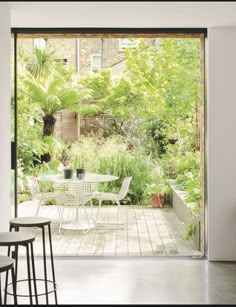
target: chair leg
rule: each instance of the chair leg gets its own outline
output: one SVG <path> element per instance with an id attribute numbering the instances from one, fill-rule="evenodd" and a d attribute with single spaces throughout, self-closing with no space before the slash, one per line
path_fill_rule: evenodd
<path id="1" fill-rule="evenodd" d="M 117 223 L 118 225 L 119 216 L 120 210 L 121 212 L 120 207 L 121 207 L 120 204 L 119 200 L 115 200 L 115 202 L 118 206 L 117 219 Z"/>
<path id="2" fill-rule="evenodd" d="M 85 206 L 85 204 L 82 205 L 84 210 L 87 221 L 88 223 L 88 227 L 89 225 L 88 229 L 84 230 L 83 229 L 83 234 L 87 234 L 91 229 L 92 228 L 90 222 L 87 212 Z"/>
<path id="3" fill-rule="evenodd" d="M 118 206 L 117 222 L 118 225 L 119 223 L 118 224 L 119 214 L 122 210 L 120 203 L 120 202 L 121 201 L 117 200 L 115 201 Z M 124 220 L 124 222 L 120 224 L 124 225 L 126 224 L 125 221 L 125 215 L 124 216 L 122 219 Z"/>
<path id="4" fill-rule="evenodd" d="M 61 209 L 59 204 L 57 204 L 57 208 L 59 219 L 60 221 L 61 219 Z"/>
<path id="5" fill-rule="evenodd" d="M 38 203 L 38 205 L 35 216 L 38 216 L 40 208 L 41 202 L 41 200 L 39 200 Z"/>
<path id="6" fill-rule="evenodd" d="M 95 223 L 94 213 L 93 202 L 92 204 L 92 199 L 90 199 L 90 205 L 92 214 L 91 214 L 93 222 Z"/>
<path id="7" fill-rule="evenodd" d="M 102 200 L 99 200 L 99 205 L 96 217 L 95 224 L 95 226 L 98 222 L 99 217 L 101 208 Z"/>
<path id="8" fill-rule="evenodd" d="M 60 204 L 59 206 L 58 204 L 58 210 L 60 221 L 59 225 L 58 234 L 60 234 L 63 221 L 63 211 Z"/>

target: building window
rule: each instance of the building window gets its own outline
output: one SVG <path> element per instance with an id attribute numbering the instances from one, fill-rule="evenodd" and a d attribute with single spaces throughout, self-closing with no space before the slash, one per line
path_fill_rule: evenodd
<path id="1" fill-rule="evenodd" d="M 39 49 L 44 50 L 46 46 L 46 40 L 42 38 L 36 38 L 38 39 L 34 39 L 34 48 L 38 48 Z"/>
<path id="2" fill-rule="evenodd" d="M 123 39 L 119 39 L 119 51 L 123 51 L 127 48 L 133 48 L 137 47 L 137 46 L 139 43 L 139 41 L 134 39 L 125 38 Z"/>
<path id="3" fill-rule="evenodd" d="M 68 61 L 65 57 L 64 59 L 57 59 L 54 61 L 59 62 L 60 62 L 67 66 L 68 65 Z"/>
<path id="4" fill-rule="evenodd" d="M 91 70 L 92 72 L 96 72 L 102 68 L 102 59 L 101 55 L 91 55 Z"/>

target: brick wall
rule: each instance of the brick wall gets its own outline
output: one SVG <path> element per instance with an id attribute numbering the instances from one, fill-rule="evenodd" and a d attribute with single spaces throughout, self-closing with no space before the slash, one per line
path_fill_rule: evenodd
<path id="1" fill-rule="evenodd" d="M 67 59 L 67 65 L 70 67 L 74 67 L 76 70 L 77 72 L 77 41 L 76 39 L 64 38 L 66 39 L 56 38 L 54 39 L 48 39 L 46 43 L 46 48 L 50 51 L 56 50 L 56 55 L 58 55 L 58 59 Z"/>
<path id="2" fill-rule="evenodd" d="M 33 39 L 31 38 L 20 38 L 18 39 L 17 40 L 17 46 L 18 50 L 20 48 L 24 48 L 29 55 L 32 56 L 33 54 Z"/>
<path id="3" fill-rule="evenodd" d="M 91 55 L 96 54 L 100 55 L 101 53 L 101 48 L 102 44 L 101 43 L 101 39 L 92 38 L 88 39 L 83 38 L 79 40 L 79 46 L 80 56 L 79 54 L 80 61 L 80 65 L 79 63 L 80 69 L 79 74 L 81 75 L 85 75 L 86 73 L 91 72 Z"/>

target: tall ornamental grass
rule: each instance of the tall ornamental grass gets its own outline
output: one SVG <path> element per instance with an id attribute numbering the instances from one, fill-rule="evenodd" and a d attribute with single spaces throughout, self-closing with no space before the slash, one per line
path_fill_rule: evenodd
<path id="1" fill-rule="evenodd" d="M 123 152 L 117 153 L 107 157 L 102 157 L 98 160 L 96 172 L 103 174 L 111 174 L 119 177 L 119 179 L 108 183 L 100 187 L 105 191 L 112 191 L 116 193 L 119 191 L 122 184 L 124 178 L 129 176 L 133 177 L 130 185 L 129 192 L 123 203 L 136 204 L 144 200 L 145 189 L 147 185 L 151 183 L 153 179 L 153 168 L 154 166 L 152 160 L 145 156 L 133 153 Z"/>

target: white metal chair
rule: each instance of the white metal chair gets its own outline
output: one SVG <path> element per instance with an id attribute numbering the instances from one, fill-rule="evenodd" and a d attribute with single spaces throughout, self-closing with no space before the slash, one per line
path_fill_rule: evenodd
<path id="1" fill-rule="evenodd" d="M 55 199 L 55 195 L 54 192 L 50 192 L 44 193 L 40 191 L 38 180 L 36 176 L 28 176 L 27 179 L 28 186 L 33 200 L 37 201 L 38 205 L 37 207 L 36 214 L 34 215 L 38 216 L 39 211 L 42 201 L 48 200 Z"/>
<path id="2" fill-rule="evenodd" d="M 86 233 L 93 227 L 91 223 L 86 210 L 85 205 L 89 200 L 92 212 L 92 217 L 93 221 L 95 220 L 93 214 L 92 197 L 93 193 L 97 188 L 97 184 L 91 183 L 86 183 L 82 181 L 73 181 L 63 182 L 57 181 L 59 182 L 54 183 L 54 187 L 55 195 L 58 206 L 59 213 L 60 219 L 59 230 L 59 234 L 62 227 L 67 229 L 82 230 L 84 234 Z M 79 208 L 83 208 L 87 222 L 82 222 Z M 64 208 L 68 208 L 67 212 L 66 217 Z M 75 214 L 72 213 L 75 212 Z"/>
<path id="3" fill-rule="evenodd" d="M 97 199 L 99 202 L 99 204 L 95 222 L 96 225 L 98 222 L 99 217 L 101 208 L 102 201 L 110 201 L 115 202 L 118 206 L 118 215 L 121 207 L 120 202 L 120 201 L 124 199 L 126 196 L 128 192 L 130 184 L 132 177 L 126 177 L 124 179 L 120 190 L 119 193 L 115 194 L 116 193 L 102 192 L 95 192 L 93 195 L 93 199 Z"/>

